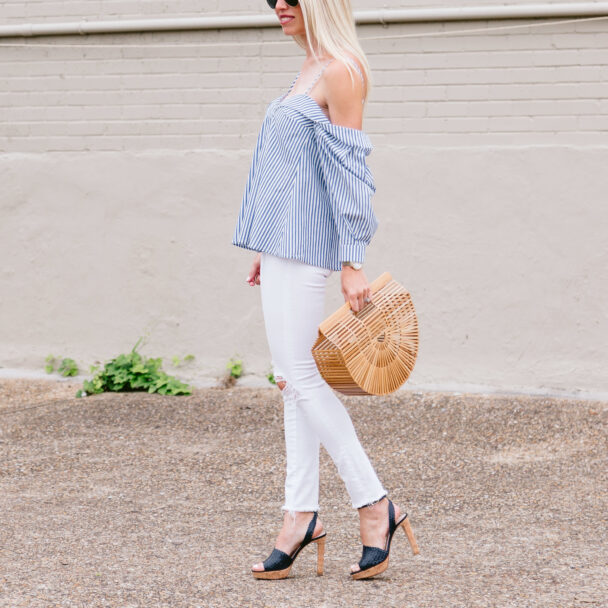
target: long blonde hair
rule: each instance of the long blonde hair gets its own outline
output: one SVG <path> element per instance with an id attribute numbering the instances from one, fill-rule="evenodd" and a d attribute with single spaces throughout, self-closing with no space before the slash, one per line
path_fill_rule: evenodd
<path id="1" fill-rule="evenodd" d="M 294 36 L 298 45 L 306 50 L 309 45 L 313 56 L 317 62 L 319 55 L 325 52 L 343 63 L 348 69 L 351 78 L 351 82 L 354 86 L 355 69 L 346 51 L 350 52 L 360 63 L 367 85 L 364 95 L 366 101 L 369 94 L 370 84 L 370 68 L 365 54 L 359 43 L 356 32 L 356 28 L 350 0 L 298 0 L 301 6 L 306 32 L 306 39 L 302 36 Z M 312 42 L 316 40 L 316 48 Z M 358 72 L 355 77 L 359 78 Z"/>

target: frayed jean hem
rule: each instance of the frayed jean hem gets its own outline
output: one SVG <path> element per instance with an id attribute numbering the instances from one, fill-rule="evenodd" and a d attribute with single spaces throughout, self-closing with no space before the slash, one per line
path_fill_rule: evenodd
<path id="1" fill-rule="evenodd" d="M 375 503 L 380 502 L 383 498 L 387 497 L 387 492 L 383 491 L 379 497 L 369 500 L 365 501 L 361 504 L 358 505 L 354 503 L 352 505 L 355 509 L 359 509 L 368 506 L 372 507 L 371 506 Z"/>

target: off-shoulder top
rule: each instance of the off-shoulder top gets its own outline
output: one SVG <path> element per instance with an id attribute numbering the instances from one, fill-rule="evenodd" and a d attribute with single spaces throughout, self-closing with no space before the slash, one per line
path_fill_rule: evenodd
<path id="1" fill-rule="evenodd" d="M 334 270 L 341 270 L 341 261 L 363 262 L 366 248 L 379 225 L 370 200 L 377 189 L 365 159 L 373 147 L 368 136 L 361 130 L 333 124 L 313 98 L 307 95 L 317 78 L 306 93 L 288 96 L 299 74 L 285 95 L 270 101 L 258 136 L 231 244 L 241 247 L 296 260 Z"/>

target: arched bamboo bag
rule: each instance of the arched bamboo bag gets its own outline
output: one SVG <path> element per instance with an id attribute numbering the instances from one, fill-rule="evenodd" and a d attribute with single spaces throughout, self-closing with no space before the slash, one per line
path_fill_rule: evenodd
<path id="1" fill-rule="evenodd" d="M 327 383 L 336 390 L 346 395 L 385 395 L 398 389 L 408 378 L 414 366 L 417 355 L 419 338 L 417 318 L 410 294 L 386 271 L 370 284 L 373 300 L 357 313 L 353 313 L 347 302 L 319 325 L 319 335 L 312 349 L 312 353 L 321 374 Z"/>

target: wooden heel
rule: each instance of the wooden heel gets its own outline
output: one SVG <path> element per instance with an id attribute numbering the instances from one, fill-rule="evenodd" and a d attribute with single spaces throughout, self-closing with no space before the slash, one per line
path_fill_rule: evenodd
<path id="1" fill-rule="evenodd" d="M 323 575 L 324 565 L 324 558 L 325 540 L 325 536 L 315 541 L 313 541 L 317 543 L 317 575 L 319 576 Z"/>
<path id="2" fill-rule="evenodd" d="M 402 523 L 400 524 L 406 534 L 413 551 L 413 555 L 419 554 L 419 549 L 407 516 L 406 516 Z"/>

